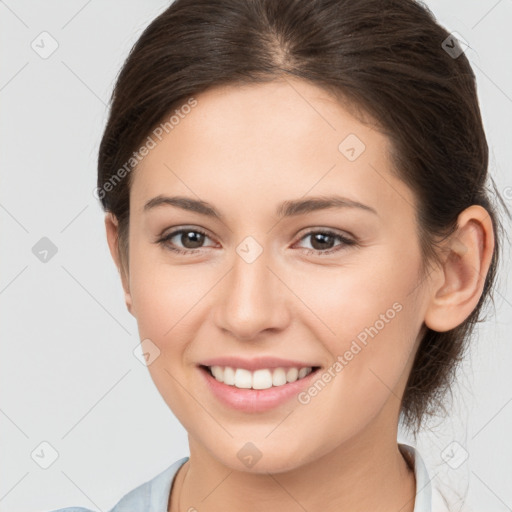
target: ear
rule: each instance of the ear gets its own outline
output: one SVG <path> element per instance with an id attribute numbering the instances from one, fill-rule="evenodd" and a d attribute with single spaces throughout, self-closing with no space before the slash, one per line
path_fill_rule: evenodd
<path id="1" fill-rule="evenodd" d="M 488 213 L 482 206 L 472 205 L 466 209 L 458 216 L 457 229 L 447 243 L 447 255 L 433 287 L 432 294 L 426 311 L 425 324 L 434 331 L 443 332 L 454 328 L 461 324 L 474 310 L 481 296 L 492 257 L 494 248 L 494 233 L 491 219 Z"/>
<path id="2" fill-rule="evenodd" d="M 110 252 L 116 266 L 120 275 L 125 297 L 125 302 L 128 310 L 133 316 L 132 305 L 132 300 L 129 287 L 129 277 L 127 268 L 123 264 L 119 249 L 118 228 L 118 222 L 116 217 L 111 212 L 107 212 L 105 216 L 105 223 L 107 240 Z"/>

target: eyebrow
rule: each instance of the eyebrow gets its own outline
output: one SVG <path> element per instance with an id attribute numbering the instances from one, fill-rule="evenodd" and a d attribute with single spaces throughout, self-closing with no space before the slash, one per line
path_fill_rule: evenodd
<path id="1" fill-rule="evenodd" d="M 377 211 L 373 208 L 369 206 L 353 200 L 339 196 L 335 195 L 331 196 L 310 197 L 306 199 L 290 200 L 285 201 L 278 206 L 276 210 L 276 214 L 279 218 L 295 216 L 306 214 L 321 210 L 335 208 L 357 208 L 378 215 Z M 146 202 L 144 206 L 145 212 L 157 207 L 166 206 L 172 206 L 222 220 L 223 216 L 210 204 L 204 201 L 182 196 L 169 196 L 159 195 Z"/>

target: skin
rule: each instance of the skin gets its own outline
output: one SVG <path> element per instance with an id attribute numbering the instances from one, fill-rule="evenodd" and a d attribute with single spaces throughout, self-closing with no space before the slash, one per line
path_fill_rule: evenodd
<path id="1" fill-rule="evenodd" d="M 189 434 L 190 459 L 176 475 L 169 502 L 169 511 L 257 511 L 414 511 L 415 478 L 397 447 L 399 406 L 424 324 L 441 332 L 458 326 L 478 304 L 494 245 L 491 221 L 482 207 L 472 206 L 460 214 L 458 231 L 445 245 L 444 260 L 424 279 L 420 279 L 421 259 L 415 213 L 416 201 L 412 191 L 392 174 L 387 138 L 373 127 L 362 123 L 325 91 L 297 78 L 239 87 L 223 86 L 197 95 L 198 105 L 145 157 L 134 172 L 130 198 L 129 260 L 126 266 L 118 254 L 116 218 L 107 213 L 105 223 L 109 248 L 121 275 L 128 310 L 136 317 L 141 341 L 149 337 L 161 353 L 147 368 L 161 395 Z M 196 364 L 207 358 L 225 355 L 248 357 L 266 355 L 310 361 L 327 368 L 349 349 L 356 336 L 377 321 L 396 302 L 403 307 L 307 405 L 295 399 L 264 413 L 244 413 L 224 406 L 208 391 Z M 335 193 L 372 207 L 377 213 L 355 208 L 330 208 L 279 220 L 274 211 L 282 201 Z M 144 212 L 144 203 L 160 194 L 184 196 L 209 202 L 223 217 L 223 221 L 165 204 Z M 207 231 L 201 252 L 184 255 L 171 252 L 169 245 L 184 249 L 195 247 L 178 235 L 164 245 L 154 241 L 180 227 Z M 349 161 L 337 148 L 349 134 L 355 134 L 367 147 L 355 161 Z M 249 235 L 264 249 L 252 264 L 239 257 L 235 248 Z M 318 246 L 307 232 L 329 229 L 358 242 L 348 246 L 335 237 Z M 249 440 L 263 454 L 250 469 L 236 455 Z M 322 248 L 339 250 L 322 257 Z"/>

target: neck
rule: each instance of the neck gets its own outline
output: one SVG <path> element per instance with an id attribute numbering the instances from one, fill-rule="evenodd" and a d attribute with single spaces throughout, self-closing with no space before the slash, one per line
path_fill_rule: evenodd
<path id="1" fill-rule="evenodd" d="M 265 511 L 270 512 L 295 509 L 318 510 L 325 512 L 362 512 L 367 510 L 413 512 L 414 508 L 416 489 L 414 474 L 398 448 L 395 435 L 395 442 L 382 442 L 382 437 L 369 443 L 350 441 L 311 462 L 285 472 L 260 474 L 235 470 L 220 463 L 192 442 L 190 460 L 181 467 L 176 477 L 169 505 L 169 512 L 179 512 L 193 510 L 208 512 L 223 510 L 227 512 L 243 510 L 248 512 Z"/>

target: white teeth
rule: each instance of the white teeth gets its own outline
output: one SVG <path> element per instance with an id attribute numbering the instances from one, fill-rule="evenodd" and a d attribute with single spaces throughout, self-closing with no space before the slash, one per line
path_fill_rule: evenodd
<path id="1" fill-rule="evenodd" d="M 273 378 L 272 373 L 268 370 L 264 369 L 260 369 L 252 373 L 252 389 L 266 389 L 272 387 L 273 383 Z M 248 374 L 251 375 L 251 372 L 248 371 Z M 251 380 L 248 381 L 251 382 Z"/>
<path id="2" fill-rule="evenodd" d="M 236 387 L 241 388 L 251 388 L 252 384 L 252 375 L 250 371 L 243 369 L 238 368 L 235 372 L 235 381 L 234 383 Z"/>
<path id="3" fill-rule="evenodd" d="M 298 373 L 298 379 L 300 379 L 306 376 L 309 372 L 308 373 L 308 368 L 301 368 Z"/>
<path id="4" fill-rule="evenodd" d="M 275 368 L 272 374 L 272 385 L 274 386 L 278 386 L 283 385 L 287 383 L 286 373 L 284 369 L 282 368 Z"/>
<path id="5" fill-rule="evenodd" d="M 234 369 L 230 367 L 226 367 L 224 372 L 220 366 L 216 366 L 219 377 L 218 378 L 216 377 L 219 381 L 229 385 L 234 385 L 235 383 L 235 373 Z M 212 367 L 212 374 L 213 372 L 213 368 L 215 368 L 216 367 Z"/>
<path id="6" fill-rule="evenodd" d="M 288 382 L 293 382 L 297 380 L 298 378 L 298 369 L 296 368 L 289 368 L 286 374 L 287 383 Z"/>
<path id="7" fill-rule="evenodd" d="M 210 369 L 214 377 L 218 380 L 222 382 L 223 378 L 223 374 L 222 369 L 220 366 L 211 366 Z"/>
<path id="8" fill-rule="evenodd" d="M 267 389 L 273 386 L 276 387 L 290 383 L 303 378 L 312 372 L 312 367 L 308 367 L 296 368 L 294 367 L 286 369 L 281 367 L 273 369 L 260 369 L 253 372 L 240 368 L 224 367 L 216 366 L 209 367 L 214 378 L 218 381 L 242 389 Z"/>

